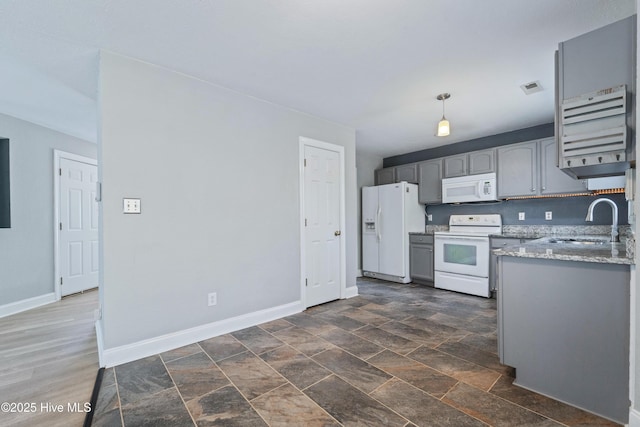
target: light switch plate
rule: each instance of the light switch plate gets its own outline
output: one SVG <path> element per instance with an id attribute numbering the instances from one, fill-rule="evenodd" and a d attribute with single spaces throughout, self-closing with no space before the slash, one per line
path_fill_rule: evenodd
<path id="1" fill-rule="evenodd" d="M 123 198 L 123 213 L 128 214 L 140 214 L 141 212 L 141 200 L 139 199 L 127 198 Z"/>
<path id="2" fill-rule="evenodd" d="M 525 220 L 525 212 L 519 212 L 518 214 L 518 218 L 520 221 Z"/>

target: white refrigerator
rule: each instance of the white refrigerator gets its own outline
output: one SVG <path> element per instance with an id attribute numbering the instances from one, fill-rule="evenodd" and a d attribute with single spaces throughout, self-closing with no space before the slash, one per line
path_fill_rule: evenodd
<path id="1" fill-rule="evenodd" d="M 363 275 L 401 283 L 411 283 L 409 259 L 409 232 L 425 232 L 425 221 L 424 208 L 418 201 L 418 185 L 405 182 L 362 188 L 362 249 Z"/>

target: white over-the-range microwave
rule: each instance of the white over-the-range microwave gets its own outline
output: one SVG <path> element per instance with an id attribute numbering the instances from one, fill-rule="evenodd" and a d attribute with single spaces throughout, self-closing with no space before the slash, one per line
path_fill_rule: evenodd
<path id="1" fill-rule="evenodd" d="M 442 181 L 442 203 L 448 203 L 478 202 L 483 201 L 497 201 L 496 182 L 496 173 L 482 174 L 472 175 L 450 178 L 444 178 Z"/>

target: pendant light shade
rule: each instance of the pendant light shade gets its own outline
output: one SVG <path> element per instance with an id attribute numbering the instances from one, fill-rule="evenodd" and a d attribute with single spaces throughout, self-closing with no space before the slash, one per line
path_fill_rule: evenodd
<path id="1" fill-rule="evenodd" d="M 437 99 L 443 101 L 443 115 L 441 119 L 438 124 L 437 136 L 441 137 L 450 135 L 450 123 L 445 117 L 444 101 L 450 98 L 450 93 L 444 93 L 437 96 Z"/>
<path id="2" fill-rule="evenodd" d="M 438 124 L 438 127 L 437 136 L 448 136 L 450 133 L 450 126 L 449 121 L 444 118 L 444 115 L 443 118 Z"/>

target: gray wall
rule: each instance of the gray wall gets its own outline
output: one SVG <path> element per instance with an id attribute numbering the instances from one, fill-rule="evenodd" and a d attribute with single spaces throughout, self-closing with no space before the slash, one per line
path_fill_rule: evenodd
<path id="1" fill-rule="evenodd" d="M 427 212 L 432 215 L 432 221 L 427 221 L 428 225 L 439 225 L 448 224 L 449 216 L 453 214 L 480 214 L 499 213 L 502 217 L 503 224 L 514 225 L 606 225 L 612 223 L 612 212 L 609 206 L 597 206 L 594 212 L 594 222 L 586 222 L 585 218 L 589 204 L 598 197 L 603 197 L 611 199 L 617 204 L 619 211 L 619 224 L 628 224 L 628 204 L 623 194 L 612 194 L 601 196 L 580 196 L 560 198 L 554 198 L 511 200 L 493 203 L 475 203 L 463 204 L 431 205 L 427 206 Z M 553 211 L 553 220 L 545 220 L 545 211 Z M 518 220 L 518 212 L 525 212 L 525 221 Z"/>
<path id="2" fill-rule="evenodd" d="M 0 229 L 0 305 L 6 304 L 54 292 L 54 263 L 53 259 L 54 241 L 53 150 L 56 149 L 96 159 L 97 151 L 96 145 L 16 118 L 0 114 L 0 136 L 10 140 L 10 185 L 12 220 L 11 228 Z"/>
<path id="3" fill-rule="evenodd" d="M 463 153 L 522 142 L 550 137 L 554 135 L 554 123 L 549 123 L 532 127 L 475 139 L 413 152 L 385 158 L 384 161 L 384 167 L 390 167 L 453 155 Z"/>
<path id="4" fill-rule="evenodd" d="M 104 350 L 300 300 L 299 137 L 303 136 L 344 146 L 346 167 L 346 231 L 347 286 L 355 286 L 357 245 L 355 130 L 228 90 L 160 67 L 102 51 L 100 63 L 100 173 L 103 184 L 102 219 L 102 324 Z M 141 197 L 141 215 L 122 215 L 122 197 Z M 209 308 L 206 303 L 207 292 L 217 292 L 217 305 Z"/>
<path id="5" fill-rule="evenodd" d="M 371 186 L 375 185 L 375 170 L 381 168 L 383 163 L 383 157 L 367 153 L 357 152 L 356 157 L 357 179 L 357 198 L 358 202 L 357 209 L 357 216 L 358 220 L 357 229 L 358 255 L 358 269 L 360 274 L 362 267 L 362 242 L 361 235 L 362 227 L 361 214 L 362 194 L 361 189 L 365 186 Z"/>

